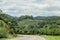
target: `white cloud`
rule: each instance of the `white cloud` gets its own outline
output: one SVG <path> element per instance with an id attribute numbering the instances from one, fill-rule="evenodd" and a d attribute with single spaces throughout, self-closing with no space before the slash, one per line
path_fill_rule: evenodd
<path id="1" fill-rule="evenodd" d="M 41 16 L 50 16 L 55 15 L 56 16 L 60 16 L 60 0 L 0 0 L 0 9 L 1 9 L 8 14 L 15 16 L 26 15 Z"/>

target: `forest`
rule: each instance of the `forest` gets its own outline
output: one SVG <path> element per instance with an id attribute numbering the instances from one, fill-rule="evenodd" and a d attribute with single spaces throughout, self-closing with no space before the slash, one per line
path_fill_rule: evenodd
<path id="1" fill-rule="evenodd" d="M 38 16 L 34 17 L 31 15 L 32 16 L 24 15 L 26 16 L 15 17 L 2 12 L 1 10 L 0 13 L 0 38 L 6 38 L 10 35 L 15 35 L 16 37 L 16 34 L 20 34 L 33 35 L 60 35 L 60 16 L 46 16 L 48 17 L 42 16 Z"/>

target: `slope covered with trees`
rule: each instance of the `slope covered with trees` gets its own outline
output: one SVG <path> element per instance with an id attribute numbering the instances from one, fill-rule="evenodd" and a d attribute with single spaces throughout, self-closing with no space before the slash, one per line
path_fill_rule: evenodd
<path id="1" fill-rule="evenodd" d="M 45 35 L 60 35 L 60 17 L 58 16 L 53 16 L 43 17 L 45 16 L 41 17 L 41 16 L 36 17 L 25 15 L 26 16 L 14 17 L 4 13 L 1 11 L 0 14 L 0 38 L 4 38 L 8 37 L 9 34 L 15 35 L 18 34 L 29 34 L 30 35 L 31 34 L 36 35 L 34 34 Z"/>
<path id="2" fill-rule="evenodd" d="M 29 20 L 31 19 L 21 21 L 18 23 L 19 29 L 19 33 L 24 34 L 37 34 L 50 35 L 60 35 L 60 21 L 59 17 L 55 18 L 52 19 L 52 18 L 47 19 L 49 18 L 42 20 Z"/>
<path id="3" fill-rule="evenodd" d="M 16 18 L 11 16 L 7 14 L 5 14 L 2 12 L 0 12 L 0 38 L 7 37 L 8 37 L 9 34 L 15 34 L 15 29 L 17 26 L 17 19 Z"/>

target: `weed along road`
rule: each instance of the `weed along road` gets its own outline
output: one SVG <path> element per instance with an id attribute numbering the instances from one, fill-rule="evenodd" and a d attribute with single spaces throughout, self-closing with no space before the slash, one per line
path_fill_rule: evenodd
<path id="1" fill-rule="evenodd" d="M 24 36 L 23 37 L 11 39 L 9 40 L 45 40 L 45 38 L 38 36 L 26 35 L 22 35 L 20 36 Z"/>

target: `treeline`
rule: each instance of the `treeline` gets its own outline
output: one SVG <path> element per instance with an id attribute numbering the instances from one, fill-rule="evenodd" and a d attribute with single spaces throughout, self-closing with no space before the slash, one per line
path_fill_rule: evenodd
<path id="1" fill-rule="evenodd" d="M 41 17 L 41 16 L 36 17 L 25 15 L 26 16 L 14 17 L 4 13 L 1 11 L 0 14 L 0 38 L 5 38 L 9 36 L 10 34 L 16 36 L 16 34 L 27 34 L 32 35 L 30 34 L 36 35 L 34 34 L 45 35 L 60 35 L 60 17 L 56 16 L 50 16 L 52 17 L 47 16 L 49 17 L 43 17 L 45 16 Z"/>
<path id="2" fill-rule="evenodd" d="M 29 19 L 21 21 L 18 23 L 18 29 L 17 33 L 22 34 L 33 34 L 46 35 L 60 35 L 60 19 L 57 19 L 53 18 L 55 19 L 51 19 L 41 20 L 31 20 Z"/>

